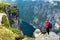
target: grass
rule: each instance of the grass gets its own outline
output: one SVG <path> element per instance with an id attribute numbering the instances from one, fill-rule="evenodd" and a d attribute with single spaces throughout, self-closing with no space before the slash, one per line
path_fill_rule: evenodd
<path id="1" fill-rule="evenodd" d="M 0 40 L 15 40 L 15 38 L 22 38 L 22 34 L 20 30 L 18 30 L 15 28 L 6 28 L 5 26 L 1 26 L 0 24 Z"/>
<path id="2" fill-rule="evenodd" d="M 0 40 L 15 40 L 16 34 L 12 32 L 12 31 L 8 29 L 3 26 L 0 26 Z"/>
<path id="3" fill-rule="evenodd" d="M 24 36 L 24 39 L 22 40 L 34 40 L 36 39 L 28 36 Z"/>
<path id="4" fill-rule="evenodd" d="M 9 28 L 12 32 L 18 34 L 22 34 L 21 31 L 15 28 Z"/>

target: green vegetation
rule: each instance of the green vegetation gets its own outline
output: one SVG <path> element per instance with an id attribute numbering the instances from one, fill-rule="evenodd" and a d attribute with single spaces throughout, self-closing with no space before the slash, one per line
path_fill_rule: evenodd
<path id="1" fill-rule="evenodd" d="M 1 11 L 0 9 L 0 13 L 3 13 L 2 9 Z"/>
<path id="2" fill-rule="evenodd" d="M 9 6 L 9 4 L 5 3 L 0 3 L 0 9 L 3 13 L 4 12 L 3 8 L 6 6 Z"/>
<path id="3" fill-rule="evenodd" d="M 10 13 L 17 13 L 18 12 L 17 8 L 13 8 L 15 7 L 11 8 L 9 7 L 8 9 Z"/>
<path id="4" fill-rule="evenodd" d="M 29 36 L 24 36 L 24 39 L 22 40 L 35 40 L 35 38 L 27 37 Z"/>
<path id="5" fill-rule="evenodd" d="M 10 30 L 15 34 L 17 35 L 15 36 L 22 39 L 23 37 L 21 32 L 22 31 L 15 28 L 11 28 L 12 27 L 8 28 Z"/>
<path id="6" fill-rule="evenodd" d="M 17 34 L 13 33 L 12 31 L 8 29 L 4 26 L 0 26 L 0 40 L 15 40 L 15 38 Z"/>
<path id="7" fill-rule="evenodd" d="M 6 15 L 3 15 L 3 17 L 2 17 L 2 23 L 4 27 L 10 30 L 10 31 L 12 31 L 14 34 L 18 35 L 18 37 L 22 37 L 22 34 L 21 31 L 15 28 L 12 28 L 10 27 L 8 19 Z M 16 37 L 17 37 L 17 36 Z"/>
<path id="8" fill-rule="evenodd" d="M 9 23 L 8 19 L 6 15 L 3 15 L 2 20 L 2 24 L 7 27 L 11 26 L 9 24 Z"/>
<path id="9" fill-rule="evenodd" d="M 0 4 L 0 12 L 5 12 L 4 7 L 8 7 L 8 11 L 12 13 L 16 13 L 18 10 L 17 6 L 15 4 L 11 4 L 3 2 L 1 3 Z M 12 7 L 12 8 L 11 9 L 11 7 Z"/>
<path id="10" fill-rule="evenodd" d="M 15 28 L 9 28 L 12 32 L 17 34 L 21 34 L 21 31 Z"/>

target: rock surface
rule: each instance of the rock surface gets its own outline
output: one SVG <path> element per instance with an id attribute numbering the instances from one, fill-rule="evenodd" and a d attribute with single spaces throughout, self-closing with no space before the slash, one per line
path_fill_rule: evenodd
<path id="1" fill-rule="evenodd" d="M 33 34 L 35 37 L 38 37 L 40 34 L 41 33 L 39 29 L 36 29 Z"/>
<path id="2" fill-rule="evenodd" d="M 49 36 L 46 32 L 46 34 L 41 34 L 37 37 L 36 38 L 35 40 L 59 40 L 59 36 L 53 32 L 50 32 Z"/>
<path id="3" fill-rule="evenodd" d="M 7 15 L 4 13 L 0 13 L 0 26 L 1 24 L 3 15 Z"/>

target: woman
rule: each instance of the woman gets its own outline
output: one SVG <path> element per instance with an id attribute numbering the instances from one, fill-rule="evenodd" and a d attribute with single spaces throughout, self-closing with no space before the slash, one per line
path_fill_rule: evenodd
<path id="1" fill-rule="evenodd" d="M 48 19 L 46 19 L 46 23 L 45 27 L 46 25 L 46 30 L 49 36 L 49 31 L 50 23 Z"/>

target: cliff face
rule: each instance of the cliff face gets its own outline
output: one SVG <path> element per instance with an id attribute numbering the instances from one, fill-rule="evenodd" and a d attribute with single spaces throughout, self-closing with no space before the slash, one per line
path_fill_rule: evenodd
<path id="1" fill-rule="evenodd" d="M 18 16 L 18 10 L 17 6 L 13 4 L 3 3 L 0 2 L 0 33 L 1 31 L 0 36 L 0 40 L 11 40 L 15 40 L 22 37 L 21 32 L 22 31 L 18 30 L 19 26 L 18 20 L 19 22 L 19 16 L 18 18 L 19 14 Z M 2 39 L 2 38 L 3 38 L 4 39 Z"/>
<path id="2" fill-rule="evenodd" d="M 9 20 L 10 25 L 11 27 L 19 29 L 19 17 L 18 12 L 19 14 L 18 10 L 19 11 L 17 7 L 18 6 L 11 4 L 13 5 L 4 6 L 3 9 L 7 15 Z"/>
<path id="3" fill-rule="evenodd" d="M 10 7 L 5 7 L 5 11 L 9 19 L 10 25 L 12 27 L 19 29 L 19 23 L 18 25 L 19 19 L 18 15 L 19 16 L 18 14 L 18 10 L 16 9 L 17 10 L 13 10 L 14 8 L 14 6 L 8 6 Z M 10 8 L 12 10 L 10 11 L 9 11 Z M 15 12 L 10 12 L 12 11 L 13 11 Z M 9 9 L 8 9 L 8 8 L 9 8 Z"/>

